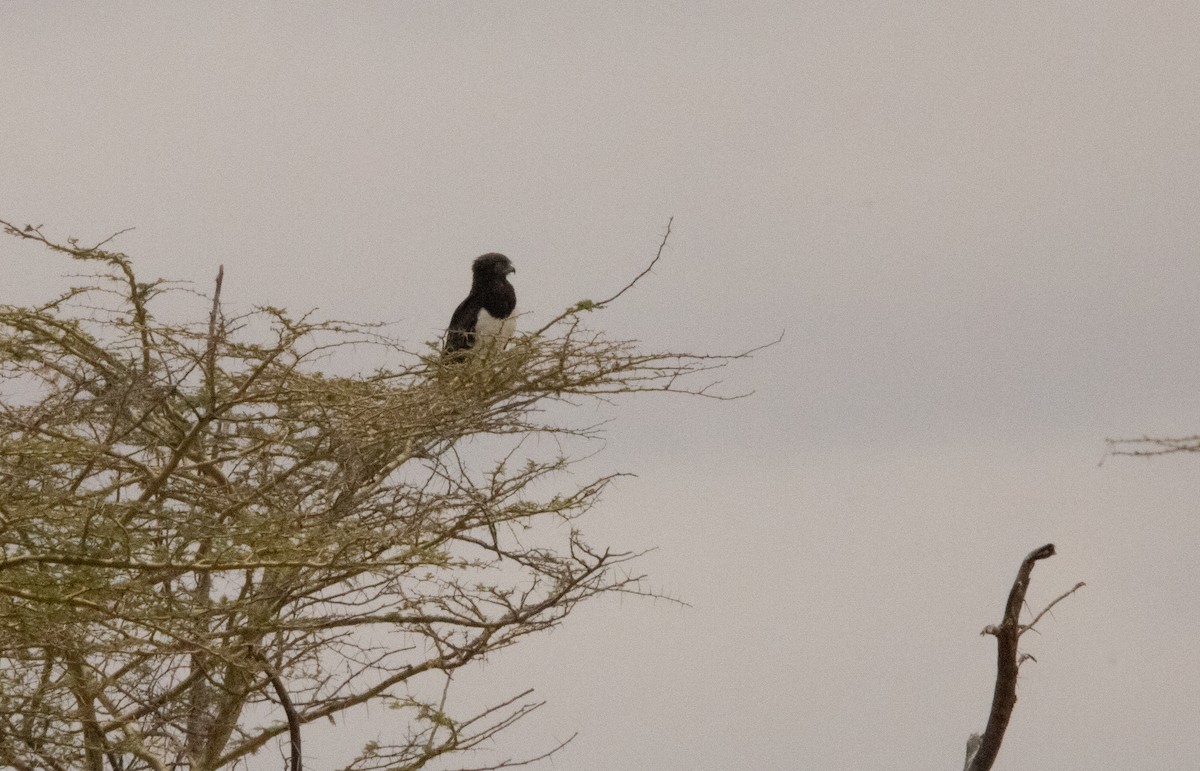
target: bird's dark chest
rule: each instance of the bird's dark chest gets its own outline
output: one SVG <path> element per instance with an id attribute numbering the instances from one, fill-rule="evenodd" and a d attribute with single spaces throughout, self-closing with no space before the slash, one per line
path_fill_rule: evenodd
<path id="1" fill-rule="evenodd" d="M 516 296 L 515 291 L 511 284 L 505 279 L 489 282 L 485 287 L 481 287 L 477 296 L 480 306 L 492 316 L 498 319 L 504 319 L 513 313 L 516 305 Z"/>

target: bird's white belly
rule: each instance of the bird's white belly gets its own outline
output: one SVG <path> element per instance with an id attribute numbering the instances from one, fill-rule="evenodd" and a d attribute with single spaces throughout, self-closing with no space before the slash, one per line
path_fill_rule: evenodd
<path id="1" fill-rule="evenodd" d="M 493 316 L 485 309 L 480 309 L 477 316 L 475 327 L 475 333 L 479 342 L 487 344 L 496 343 L 503 347 L 514 333 L 517 314 L 515 307 L 513 311 L 507 318 L 499 319 Z"/>

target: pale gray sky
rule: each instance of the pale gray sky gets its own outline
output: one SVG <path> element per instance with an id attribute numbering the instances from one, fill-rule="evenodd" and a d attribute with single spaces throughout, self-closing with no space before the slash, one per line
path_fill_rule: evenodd
<path id="1" fill-rule="evenodd" d="M 552 767 L 572 771 L 659 769 L 960 769 L 966 735 L 984 727 L 996 645 L 977 631 L 995 622 L 1021 557 L 1052 540 L 1061 554 L 1037 566 L 1030 598 L 1036 606 L 1084 579 L 1090 585 L 1043 622 L 999 763 L 1003 769 L 1199 768 L 1194 739 L 1200 719 L 1198 458 L 1100 461 L 1104 437 L 1197 431 L 1200 267 L 1200 4 L 1185 2 L 949 2 L 623 3 L 85 4 L 0 2 L 0 217 L 92 240 L 135 225 L 118 243 L 148 273 L 207 282 L 224 262 L 228 302 L 315 307 L 332 316 L 395 321 L 397 334 L 416 343 L 437 337 L 466 288 L 470 258 L 495 249 L 513 257 L 521 303 L 532 325 L 579 299 L 612 293 L 647 262 L 670 215 L 675 229 L 663 264 L 597 324 L 661 347 L 725 352 L 787 334 L 782 344 L 728 373 L 730 389 L 758 391 L 742 403 L 657 400 L 620 409 L 596 468 L 631 470 L 589 527 L 617 547 L 660 547 L 643 561 L 655 587 L 693 604 L 606 601 L 580 610 L 563 629 L 492 658 L 458 685 L 482 699 L 532 686 L 549 705 L 498 742 L 495 757 L 536 752 L 579 729 Z M 6 303 L 41 299 L 73 268 L 48 253 L 2 243 Z M 314 728 L 312 768 L 330 767 L 389 724 L 378 712 L 352 729 Z"/>

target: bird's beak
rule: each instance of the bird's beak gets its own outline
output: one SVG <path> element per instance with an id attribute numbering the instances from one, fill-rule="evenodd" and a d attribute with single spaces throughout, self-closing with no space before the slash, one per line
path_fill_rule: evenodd
<path id="1" fill-rule="evenodd" d="M 516 272 L 516 268 L 510 265 L 507 270 L 506 273 L 514 273 Z"/>

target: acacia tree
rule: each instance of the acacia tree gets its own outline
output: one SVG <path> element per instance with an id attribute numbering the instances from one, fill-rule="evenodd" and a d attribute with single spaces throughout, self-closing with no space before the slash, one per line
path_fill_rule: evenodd
<path id="1" fill-rule="evenodd" d="M 539 706 L 526 692 L 474 714 L 457 714 L 439 685 L 453 671 L 561 622 L 579 602 L 611 592 L 645 593 L 627 553 L 589 544 L 579 526 L 613 477 L 603 476 L 566 488 L 560 475 L 580 458 L 573 440 L 597 433 L 569 422 L 572 404 L 649 391 L 707 394 L 702 376 L 733 358 L 650 352 L 585 328 L 580 314 L 616 300 L 581 303 L 509 347 L 463 363 L 442 363 L 434 348 L 413 352 L 368 325 L 318 320 L 266 306 L 229 317 L 220 301 L 221 277 L 198 319 L 176 324 L 158 318 L 184 290 L 160 281 L 142 282 L 127 255 L 2 223 L 7 233 L 99 267 L 98 281 L 35 307 L 0 306 L 0 763 L 19 769 L 218 769 L 281 741 L 295 770 L 301 768 L 303 725 L 372 702 L 407 710 L 403 734 L 366 746 L 344 769 L 415 769 L 442 755 L 472 749 Z M 364 344 L 386 353 L 389 367 L 347 377 L 321 372 L 327 357 Z"/>

